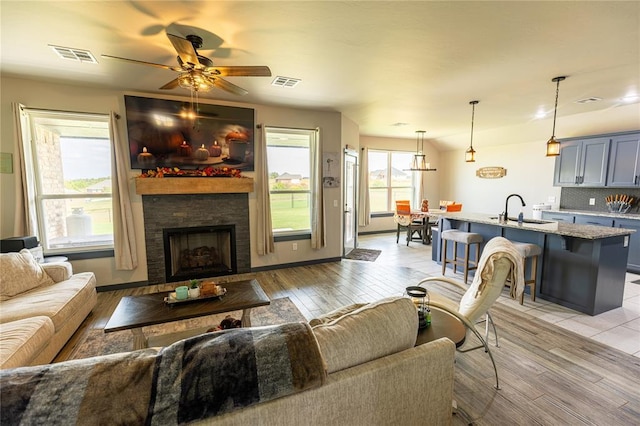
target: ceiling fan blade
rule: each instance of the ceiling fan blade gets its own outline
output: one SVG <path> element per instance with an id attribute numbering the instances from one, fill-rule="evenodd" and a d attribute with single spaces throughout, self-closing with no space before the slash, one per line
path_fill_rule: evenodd
<path id="1" fill-rule="evenodd" d="M 175 79 L 169 82 L 160 88 L 162 90 L 168 90 L 173 89 L 179 87 L 179 82 L 178 78 Z"/>
<path id="2" fill-rule="evenodd" d="M 250 92 L 219 77 L 213 77 L 203 76 L 207 81 L 215 87 L 219 88 L 234 94 L 242 96 L 246 95 Z"/>
<path id="3" fill-rule="evenodd" d="M 268 66 L 217 66 L 213 67 L 209 67 L 205 69 L 205 72 L 218 76 L 272 76 L 271 72 Z"/>
<path id="4" fill-rule="evenodd" d="M 200 65 L 196 52 L 192 44 L 189 40 L 171 34 L 167 34 L 167 36 L 176 50 L 180 58 L 184 64 Z"/>
<path id="5" fill-rule="evenodd" d="M 175 67 L 159 64 L 143 61 L 125 58 L 108 55 L 103 54 L 101 57 L 110 59 L 114 59 L 122 61 L 134 63 L 142 65 L 154 66 L 155 67 L 179 72 L 183 70 L 179 67 Z"/>

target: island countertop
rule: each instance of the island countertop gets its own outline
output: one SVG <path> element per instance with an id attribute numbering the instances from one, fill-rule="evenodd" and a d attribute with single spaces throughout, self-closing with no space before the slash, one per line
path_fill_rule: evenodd
<path id="1" fill-rule="evenodd" d="M 450 244 L 445 247 L 440 237 L 441 233 L 449 229 L 453 229 L 480 234 L 485 243 L 495 237 L 503 237 L 509 240 L 537 245 L 542 251 L 536 264 L 536 277 L 535 294 L 541 298 L 591 315 L 595 315 L 622 306 L 628 257 L 632 247 L 631 239 L 635 230 L 604 226 L 579 224 L 557 221 L 525 219 L 526 223 L 520 224 L 513 220 L 501 224 L 496 215 L 464 212 L 430 212 L 430 216 L 438 217 L 438 235 L 432 255 L 441 260 L 446 248 L 448 258 L 458 257 L 463 258 L 465 247 Z M 533 267 L 534 262 L 527 262 L 529 270 Z"/>
<path id="2" fill-rule="evenodd" d="M 527 223 L 519 224 L 515 221 L 510 220 L 506 223 L 502 223 L 497 219 L 497 215 L 467 212 L 447 212 L 429 211 L 430 215 L 453 220 L 480 223 L 499 226 L 506 228 L 513 228 L 558 235 L 592 240 L 627 235 L 636 232 L 634 229 L 630 229 L 591 225 L 574 224 L 562 222 L 548 221 L 536 221 L 541 223 Z"/>

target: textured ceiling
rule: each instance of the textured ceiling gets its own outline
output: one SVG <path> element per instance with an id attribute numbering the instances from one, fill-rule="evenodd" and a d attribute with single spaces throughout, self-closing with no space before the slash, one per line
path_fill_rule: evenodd
<path id="1" fill-rule="evenodd" d="M 229 81 L 250 91 L 243 98 L 217 90 L 202 94 L 203 98 L 339 111 L 359 125 L 361 135 L 414 138 L 415 130 L 426 129 L 426 137 L 442 150 L 461 149 L 468 145 L 471 115 L 469 101 L 477 99 L 474 146 L 541 140 L 542 144 L 551 134 L 552 114 L 537 120 L 536 112 L 552 112 L 556 88 L 550 79 L 561 74 L 570 77 L 560 84 L 557 137 L 640 128 L 640 103 L 625 104 L 620 98 L 640 92 L 640 2 L 530 2 L 330 1 L 301 1 L 297 2 L 245 1 L 1 1 L 1 75 L 160 94 L 160 87 L 177 76 L 173 71 L 100 58 L 105 54 L 176 66 L 176 55 L 165 33 L 183 36 L 194 33 L 205 39 L 200 53 L 220 65 L 268 65 L 274 75 L 302 79 L 297 88 L 272 87 L 270 77 L 228 77 Z M 86 64 L 59 59 L 50 48 L 48 44 L 89 50 L 97 57 L 99 64 Z M 581 104 L 574 101 L 595 96 L 602 101 Z M 184 89 L 174 89 L 170 94 L 188 96 Z"/>

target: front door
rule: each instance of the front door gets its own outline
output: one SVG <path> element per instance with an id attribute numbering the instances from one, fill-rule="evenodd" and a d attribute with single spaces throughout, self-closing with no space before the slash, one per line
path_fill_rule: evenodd
<path id="1" fill-rule="evenodd" d="M 357 183 L 358 161 L 357 153 L 352 150 L 345 150 L 344 157 L 344 210 L 343 251 L 345 256 L 352 250 L 357 247 L 357 230 L 358 226 L 357 221 Z"/>

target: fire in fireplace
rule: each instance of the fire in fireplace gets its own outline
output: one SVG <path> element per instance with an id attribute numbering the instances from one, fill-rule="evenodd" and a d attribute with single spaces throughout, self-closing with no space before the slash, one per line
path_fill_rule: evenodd
<path id="1" fill-rule="evenodd" d="M 219 225 L 215 226 L 205 226 L 181 228 L 173 228 L 163 229 L 164 249 L 166 282 L 171 282 L 233 274 L 237 273 L 235 238 L 235 225 Z"/>

